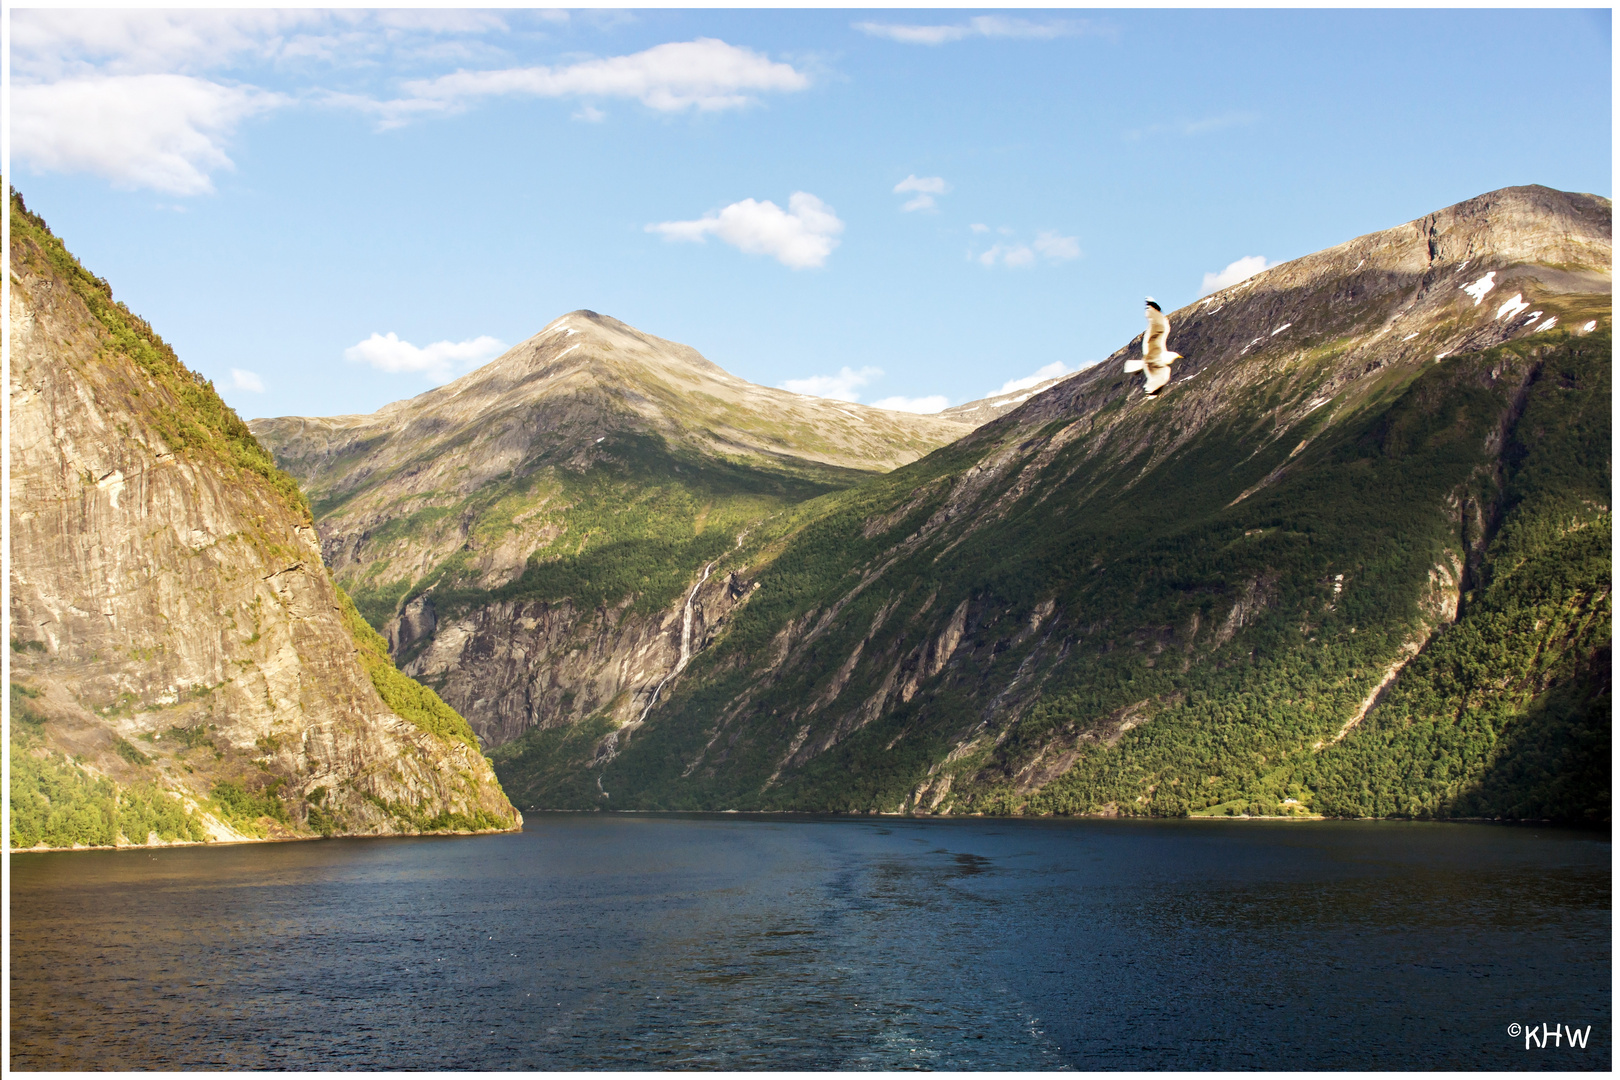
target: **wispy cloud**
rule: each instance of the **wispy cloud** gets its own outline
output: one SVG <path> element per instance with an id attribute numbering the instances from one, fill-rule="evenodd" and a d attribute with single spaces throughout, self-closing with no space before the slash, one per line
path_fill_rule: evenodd
<path id="1" fill-rule="evenodd" d="M 265 393 L 265 386 L 260 376 L 253 372 L 237 368 L 231 368 L 232 388 L 255 393 Z"/>
<path id="2" fill-rule="evenodd" d="M 176 11 L 23 9 L 12 13 L 12 58 L 14 75 L 30 81 L 50 81 L 74 76 L 197 72 L 222 67 L 248 57 L 269 60 L 284 55 L 299 28 L 323 20 L 319 14 L 293 11 Z"/>
<path id="3" fill-rule="evenodd" d="M 460 342 L 442 341 L 421 347 L 400 339 L 393 331 L 384 336 L 374 332 L 369 338 L 345 350 L 344 356 L 349 362 L 362 363 L 388 373 L 422 373 L 436 383 L 445 382 L 494 358 L 506 350 L 507 346 L 496 338 L 486 335 Z"/>
<path id="4" fill-rule="evenodd" d="M 1241 258 L 1229 264 L 1220 272 L 1206 272 L 1203 276 L 1200 297 L 1241 282 L 1275 264 L 1268 263 L 1264 256 L 1254 255 Z"/>
<path id="5" fill-rule="evenodd" d="M 714 111 L 738 108 L 755 103 L 759 94 L 802 91 L 810 85 L 810 77 L 789 64 L 771 60 L 758 52 L 711 38 L 662 44 L 635 54 L 582 61 L 568 65 L 462 72 L 403 83 L 404 98 L 375 102 L 370 108 L 389 126 L 426 113 L 459 111 L 480 98 L 511 95 L 542 97 L 630 98 L 661 112 Z"/>
<path id="6" fill-rule="evenodd" d="M 901 212 L 936 209 L 935 196 L 943 194 L 950 190 L 948 183 L 941 177 L 919 177 L 909 174 L 906 179 L 896 184 L 892 191 L 897 194 L 916 193 L 914 197 L 901 206 Z"/>
<path id="7" fill-rule="evenodd" d="M 1257 113 L 1244 111 L 1227 113 L 1206 118 L 1154 124 L 1143 128 L 1126 131 L 1123 137 L 1130 142 L 1161 135 L 1193 136 L 1230 128 L 1252 125 L 1260 119 Z"/>
<path id="8" fill-rule="evenodd" d="M 1072 370 L 1062 361 L 1055 361 L 1040 368 L 1032 374 L 1022 378 L 1010 380 L 987 396 L 996 396 L 1015 393 L 1032 387 L 1048 380 L 1053 379 L 1068 373 Z"/>
<path id="9" fill-rule="evenodd" d="M 908 44 L 936 46 L 975 37 L 995 38 L 1049 39 L 1099 32 L 1097 25 L 1087 20 L 1059 20 L 1040 22 L 999 15 L 973 17 L 961 23 L 931 25 L 860 22 L 851 25 L 866 34 Z"/>
<path id="10" fill-rule="evenodd" d="M 839 242 L 838 237 L 845 227 L 832 208 L 813 195 L 805 192 L 794 192 L 790 197 L 788 210 L 784 211 L 771 201 L 760 202 L 750 198 L 711 212 L 696 220 L 667 222 L 646 225 L 646 231 L 659 234 L 671 241 L 704 242 L 710 234 L 747 253 L 769 255 L 792 269 L 821 267 Z"/>
<path id="11" fill-rule="evenodd" d="M 1032 266 L 1042 259 L 1051 264 L 1079 258 L 1082 253 L 1076 237 L 1064 236 L 1052 231 L 1042 231 L 1029 243 L 1010 241 L 996 243 L 986 250 L 975 254 L 970 251 L 969 256 L 985 267 L 1003 266 L 1015 268 Z M 969 227 L 976 234 L 990 232 L 987 226 L 975 224 Z M 1012 231 L 1004 228 L 997 231 L 1010 236 Z"/>
<path id="12" fill-rule="evenodd" d="M 781 384 L 783 388 L 795 393 L 850 402 L 858 402 L 861 388 L 883 375 L 882 369 L 865 365 L 858 371 L 844 365 L 837 374 L 812 376 L 804 379 L 788 380 Z"/>
<path id="13" fill-rule="evenodd" d="M 1053 232 L 1040 232 L 1033 243 L 1034 249 L 1040 254 L 1053 261 L 1064 261 L 1079 258 L 1082 253 L 1076 237 L 1065 237 Z"/>

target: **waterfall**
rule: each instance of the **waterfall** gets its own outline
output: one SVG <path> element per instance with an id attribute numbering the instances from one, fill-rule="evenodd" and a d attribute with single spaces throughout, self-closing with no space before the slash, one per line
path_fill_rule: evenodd
<path id="1" fill-rule="evenodd" d="M 699 580 L 690 592 L 684 603 L 680 653 L 676 666 L 660 680 L 637 723 L 643 722 L 657 701 L 664 685 L 687 666 L 691 657 L 691 641 L 693 617 L 693 602 L 697 592 L 709 576 L 714 564 L 711 562 L 705 567 Z"/>

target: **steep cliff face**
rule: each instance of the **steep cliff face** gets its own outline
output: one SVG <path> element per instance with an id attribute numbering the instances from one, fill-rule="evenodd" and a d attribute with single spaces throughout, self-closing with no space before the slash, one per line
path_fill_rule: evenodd
<path id="1" fill-rule="evenodd" d="M 14 726 L 13 841 L 99 843 L 331 833 L 383 833 L 516 827 L 520 822 L 462 720 L 396 671 L 323 566 L 315 531 L 299 493 L 210 387 L 187 371 L 144 323 L 126 311 L 14 197 L 11 257 L 11 607 Z M 157 817 L 130 809 L 138 804 L 158 807 Z"/>
<path id="2" fill-rule="evenodd" d="M 464 702 L 467 715 L 486 719 L 477 732 L 485 745 L 496 747 L 512 741 L 531 728 L 569 726 L 598 714 L 610 719 L 615 728 L 641 720 L 669 680 L 678 676 L 694 655 L 711 641 L 750 587 L 733 571 L 716 576 L 708 566 L 676 606 L 642 616 L 633 615 L 628 601 L 582 613 L 569 601 L 503 601 L 480 607 L 427 637 L 427 647 L 408 667 L 409 672 L 433 681 L 447 699 Z M 401 632 L 424 632 L 420 616 L 432 610 L 425 599 L 413 603 L 396 623 Z M 400 645 L 408 650 L 416 642 L 402 635 Z"/>
<path id="3" fill-rule="evenodd" d="M 600 804 L 603 791 L 619 806 L 1029 813 L 1444 813 L 1608 815 L 1606 785 L 1588 782 L 1608 680 L 1610 202 L 1598 197 L 1509 188 L 1271 270 L 1172 314 L 1171 347 L 1186 357 L 1160 399 L 1145 399 L 1121 367 L 1138 342 L 928 458 L 825 500 L 750 571 L 761 587 L 634 736 L 618 740 L 611 759 L 568 740 L 536 741 L 500 759 L 502 774 L 530 805 Z M 1555 795 L 1522 787 L 1551 761 L 1587 777 Z M 1535 764 L 1500 757 L 1506 746 L 1535 747 Z M 565 782 L 569 768 L 593 775 L 596 790 Z"/>
<path id="4" fill-rule="evenodd" d="M 372 623 L 384 631 L 401 667 L 434 686 L 467 717 L 486 747 L 502 746 L 532 728 L 565 727 L 592 717 L 614 726 L 634 721 L 677 665 L 688 620 L 710 637 L 745 593 L 747 568 L 802 504 L 918 457 L 1008 408 L 1020 395 L 1006 395 L 944 417 L 898 413 L 756 386 L 731 376 L 688 347 L 648 335 L 606 316 L 579 310 L 561 318 L 490 364 L 448 385 L 366 416 L 254 420 L 251 427 L 313 499 L 326 561 Z"/>

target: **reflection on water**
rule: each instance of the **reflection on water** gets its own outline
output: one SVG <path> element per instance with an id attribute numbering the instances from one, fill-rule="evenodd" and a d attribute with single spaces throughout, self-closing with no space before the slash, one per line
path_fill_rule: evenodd
<path id="1" fill-rule="evenodd" d="M 1256 1068 L 1608 1068 L 1610 1063 L 1610 845 L 1605 835 L 1471 825 L 831 819 L 738 816 L 532 815 L 523 835 L 453 839 L 369 840 L 12 857 L 12 1066 L 16 1068 L 339 1068 L 514 1069 L 611 1068 L 841 1069 Z M 1526 1048 L 1506 1031 L 1510 1022 L 1591 1025 L 1590 1046 Z"/>

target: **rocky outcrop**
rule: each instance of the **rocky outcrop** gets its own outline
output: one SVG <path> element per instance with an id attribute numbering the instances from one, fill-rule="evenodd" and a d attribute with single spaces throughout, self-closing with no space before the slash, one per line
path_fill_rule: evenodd
<path id="1" fill-rule="evenodd" d="M 499 602 L 484 606 L 453 622 L 435 627 L 427 648 L 405 666 L 408 673 L 437 689 L 447 699 L 457 702 L 485 747 L 508 744 L 530 730 L 569 726 L 601 711 L 618 727 L 639 722 L 697 653 L 712 641 L 736 606 L 748 597 L 750 585 L 734 572 L 702 578 L 702 568 L 679 604 L 652 616 L 634 616 L 627 600 L 608 608 L 580 611 L 570 602 Z M 431 622 L 431 597 L 408 606 L 396 625 L 417 630 Z M 401 636 L 401 647 L 409 648 L 413 641 Z"/>
<path id="2" fill-rule="evenodd" d="M 124 785 L 147 784 L 205 819 L 216 838 L 514 828 L 521 823 L 475 743 L 443 705 L 424 700 L 393 707 L 398 672 L 370 670 L 348 603 L 323 565 L 314 527 L 296 491 L 208 384 L 185 369 L 147 326 L 123 308 L 16 199 L 11 248 L 11 589 L 12 677 L 37 721 L 37 737 L 21 752 Z"/>

